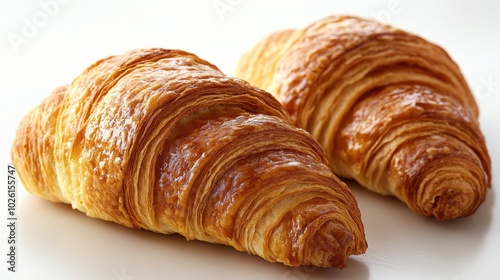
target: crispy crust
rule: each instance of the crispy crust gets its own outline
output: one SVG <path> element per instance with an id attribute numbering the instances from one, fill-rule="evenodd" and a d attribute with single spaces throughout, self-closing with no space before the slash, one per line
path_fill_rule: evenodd
<path id="1" fill-rule="evenodd" d="M 21 122 L 12 151 L 12 158 L 27 189 L 41 198 L 68 203 L 89 216 L 112 221 L 130 227 L 143 228 L 162 233 L 180 233 L 187 238 L 225 244 L 271 261 L 293 266 L 308 265 L 343 268 L 349 255 L 363 253 L 367 247 L 360 215 L 353 193 L 329 170 L 326 156 L 318 143 L 304 130 L 293 127 L 280 103 L 268 93 L 258 89 L 241 80 L 223 75 L 216 67 L 192 54 L 181 51 L 158 49 L 142 49 L 100 60 L 86 70 L 67 87 L 59 88 Z"/>
<path id="2" fill-rule="evenodd" d="M 273 94 L 283 105 L 290 115 L 294 124 L 309 131 L 320 143 L 328 155 L 333 171 L 339 176 L 353 178 L 370 190 L 383 194 L 396 196 L 416 212 L 442 220 L 452 219 L 472 214 L 484 200 L 488 189 L 491 185 L 491 162 L 477 119 L 479 109 L 458 67 L 443 49 L 413 34 L 373 21 L 350 16 L 332 16 L 317 21 L 302 29 L 277 32 L 264 39 L 242 57 L 236 71 L 236 75 Z"/>

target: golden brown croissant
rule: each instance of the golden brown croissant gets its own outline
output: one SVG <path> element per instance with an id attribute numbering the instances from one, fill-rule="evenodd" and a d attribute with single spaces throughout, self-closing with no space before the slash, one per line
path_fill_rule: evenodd
<path id="1" fill-rule="evenodd" d="M 478 107 L 458 67 L 443 49 L 417 36 L 373 21 L 347 16 L 333 16 L 318 21 L 303 29 L 282 31 L 271 35 L 263 40 L 241 58 L 236 75 L 276 96 L 290 114 L 294 124 L 307 130 L 318 140 L 327 153 L 334 173 L 340 176 L 353 178 L 372 191 L 397 197 L 419 214 L 435 216 L 439 220 L 452 219 L 472 214 L 484 200 L 491 183 L 490 159 L 478 122 Z"/>
<path id="2" fill-rule="evenodd" d="M 367 246 L 359 211 L 353 194 L 329 169 L 326 156 L 318 143 L 304 130 L 293 127 L 280 103 L 268 93 L 258 89 L 241 80 L 225 76 L 213 65 L 192 54 L 176 50 L 144 49 L 106 58 L 95 63 L 87 69 L 68 86 L 60 87 L 21 121 L 12 152 L 13 161 L 26 188 L 38 196 L 52 201 L 68 203 L 89 216 L 111 221 L 130 227 L 146 229 L 166 234 L 179 233 L 187 238 L 225 244 L 271 261 L 293 266 L 308 265 L 344 268 L 348 255 L 364 253 Z"/>

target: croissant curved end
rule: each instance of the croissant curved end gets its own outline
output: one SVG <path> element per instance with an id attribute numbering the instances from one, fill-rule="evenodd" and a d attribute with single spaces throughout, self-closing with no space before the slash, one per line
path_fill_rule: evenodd
<path id="1" fill-rule="evenodd" d="M 353 234 L 335 222 L 331 221 L 326 223 L 314 233 L 311 238 L 315 242 L 309 242 L 313 245 L 305 249 L 304 264 L 327 267 L 335 267 L 342 268 L 346 266 L 347 257 L 341 258 L 337 256 L 347 256 L 355 252 L 356 244 Z M 334 235 L 337 238 L 333 238 Z"/>
<path id="2" fill-rule="evenodd" d="M 482 162 L 473 149 L 463 142 L 450 135 L 428 135 L 402 144 L 397 152 L 393 155 L 389 176 L 398 175 L 399 180 L 392 181 L 392 190 L 395 195 L 407 203 L 410 208 L 419 213 L 426 216 L 433 216 L 438 220 L 449 220 L 472 215 L 486 198 L 489 175 L 485 174 Z"/>
<path id="3" fill-rule="evenodd" d="M 461 209 L 470 209 L 470 207 L 476 199 L 470 199 L 474 197 L 474 193 L 464 191 L 464 189 L 468 190 L 472 189 L 471 185 L 466 182 L 459 180 L 447 180 L 442 183 L 439 188 L 441 191 L 434 196 L 432 206 L 432 214 L 439 220 L 454 219 L 468 214 L 461 211 Z"/>
<path id="4" fill-rule="evenodd" d="M 450 220 L 471 215 L 477 210 L 480 204 L 484 201 L 486 194 L 486 189 L 479 188 L 483 183 L 478 179 L 481 178 L 475 171 L 469 172 L 465 170 L 461 173 L 450 171 L 448 166 L 433 171 L 429 181 L 423 181 L 420 187 L 422 189 L 427 189 L 428 193 L 423 195 L 423 199 L 417 201 L 416 211 L 429 216 L 433 216 L 438 220 Z"/>

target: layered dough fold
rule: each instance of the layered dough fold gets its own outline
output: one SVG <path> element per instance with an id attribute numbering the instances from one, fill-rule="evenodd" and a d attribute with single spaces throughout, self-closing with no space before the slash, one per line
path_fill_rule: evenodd
<path id="1" fill-rule="evenodd" d="M 187 238 L 225 244 L 271 261 L 293 266 L 308 265 L 343 268 L 349 255 L 363 253 L 367 246 L 359 210 L 353 194 L 329 169 L 327 158 L 320 146 L 307 132 L 291 125 L 288 117 L 279 102 L 269 94 L 241 80 L 225 76 L 213 65 L 188 52 L 160 49 L 141 49 L 102 59 L 88 68 L 69 85 L 60 87 L 21 121 L 12 151 L 12 159 L 26 188 L 41 198 L 66 203 L 90 216 L 115 222 L 128 227 L 141 228 L 165 234 L 178 233 Z"/>
<path id="2" fill-rule="evenodd" d="M 313 23 L 303 29 L 279 31 L 264 39 L 242 57 L 236 71 L 236 75 L 269 92 L 279 99 L 291 117 L 294 124 L 309 131 L 325 150 L 335 174 L 343 177 L 353 178 L 368 189 L 383 194 L 396 196 L 416 212 L 442 220 L 452 219 L 472 214 L 484 200 L 491 183 L 491 164 L 484 138 L 479 128 L 477 104 L 458 67 L 443 49 L 413 34 L 373 21 L 350 16 L 331 16 Z"/>

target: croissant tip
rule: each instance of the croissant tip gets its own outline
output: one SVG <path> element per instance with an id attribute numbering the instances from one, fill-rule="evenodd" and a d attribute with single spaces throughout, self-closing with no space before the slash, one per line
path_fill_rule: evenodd
<path id="1" fill-rule="evenodd" d="M 311 245 L 306 248 L 303 264 L 318 266 L 319 267 L 334 267 L 340 269 L 346 267 L 348 257 L 353 254 L 358 254 L 362 253 L 366 250 L 366 246 L 360 246 L 356 236 L 352 231 L 335 221 L 330 221 L 321 226 L 311 237 L 309 243 Z"/>
<path id="2" fill-rule="evenodd" d="M 473 186 L 469 181 L 455 179 L 444 181 L 440 184 L 438 193 L 433 196 L 429 204 L 429 210 L 430 214 L 440 221 L 451 220 L 462 217 L 469 216 L 475 212 L 484 199 L 478 198 L 478 195 L 475 190 L 479 189 Z"/>

